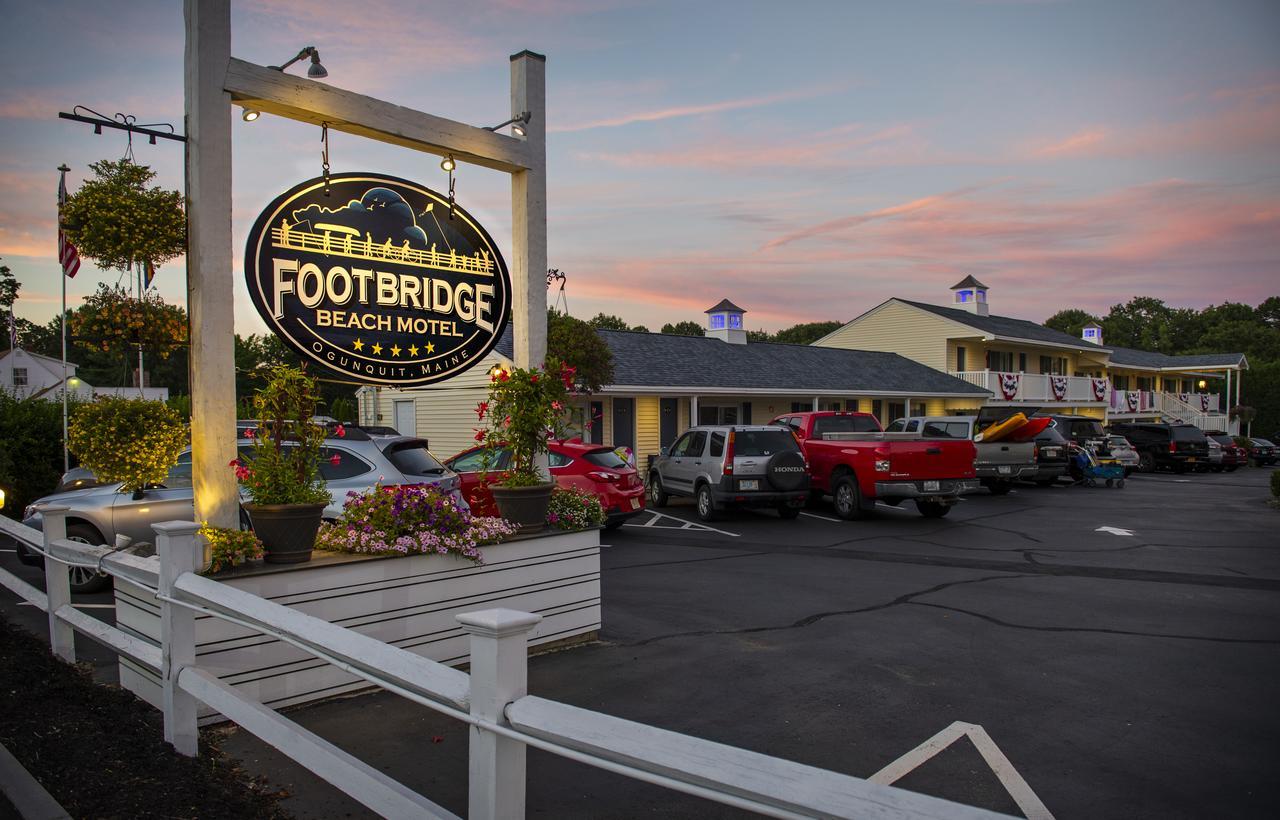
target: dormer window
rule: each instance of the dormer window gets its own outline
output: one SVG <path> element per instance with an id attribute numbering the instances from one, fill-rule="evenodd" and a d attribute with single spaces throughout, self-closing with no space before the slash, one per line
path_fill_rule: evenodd
<path id="1" fill-rule="evenodd" d="M 741 329 L 742 325 L 742 315 L 734 313 L 732 314 L 728 314 L 729 322 L 729 327 L 733 329 Z"/>
<path id="2" fill-rule="evenodd" d="M 973 297 L 973 291 L 969 290 L 961 290 L 957 292 L 957 301 L 962 303 L 971 301 Z"/>
<path id="3" fill-rule="evenodd" d="M 1085 328 L 1084 331 L 1085 338 L 1090 339 L 1095 338 L 1099 335 L 1097 329 L 1093 328 Z"/>
<path id="4" fill-rule="evenodd" d="M 710 318 L 710 329 L 721 329 L 725 327 L 725 314 L 713 314 Z"/>

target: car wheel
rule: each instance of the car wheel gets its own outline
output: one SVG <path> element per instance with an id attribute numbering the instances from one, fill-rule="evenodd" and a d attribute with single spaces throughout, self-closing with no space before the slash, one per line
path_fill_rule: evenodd
<path id="1" fill-rule="evenodd" d="M 992 495 L 1001 496 L 1008 494 L 1012 488 L 1012 481 L 994 480 L 988 484 L 988 489 Z"/>
<path id="2" fill-rule="evenodd" d="M 1151 453 L 1147 452 L 1140 453 L 1140 459 L 1139 470 L 1144 473 L 1151 473 L 1155 472 L 1155 460 Z"/>
<path id="3" fill-rule="evenodd" d="M 649 495 L 652 506 L 657 507 L 663 507 L 667 506 L 669 499 L 669 495 L 663 490 L 661 479 L 655 472 L 650 478 Z"/>
<path id="4" fill-rule="evenodd" d="M 111 583 L 111 577 L 104 573 L 99 573 L 90 567 L 71 566 L 68 571 L 70 590 L 74 593 L 83 594 L 97 592 L 107 588 Z M 105 542 L 103 536 L 91 525 L 76 523 L 66 526 L 67 540 L 92 546 L 102 546 Z"/>
<path id="5" fill-rule="evenodd" d="M 847 475 L 838 479 L 833 489 L 833 500 L 835 511 L 840 518 L 846 520 L 857 520 L 865 516 L 870 506 L 867 502 L 860 489 L 855 476 Z"/>
<path id="6" fill-rule="evenodd" d="M 941 502 L 924 500 L 917 500 L 916 505 L 919 512 L 923 517 L 930 518 L 940 518 L 945 517 L 949 512 L 952 506 Z"/>
<path id="7" fill-rule="evenodd" d="M 709 484 L 701 484 L 696 491 L 696 507 L 699 518 L 704 521 L 711 521 L 715 519 L 716 512 L 714 505 L 714 501 Z"/>
<path id="8" fill-rule="evenodd" d="M 799 507 L 784 504 L 778 507 L 778 512 L 781 519 L 788 520 L 792 520 L 797 519 L 801 511 Z"/>

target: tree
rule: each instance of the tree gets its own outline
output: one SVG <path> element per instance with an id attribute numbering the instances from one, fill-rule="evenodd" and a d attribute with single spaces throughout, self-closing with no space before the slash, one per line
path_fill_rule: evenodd
<path id="1" fill-rule="evenodd" d="M 13 275 L 8 266 L 0 264 L 0 312 L 9 312 L 17 300 L 21 284 Z"/>
<path id="2" fill-rule="evenodd" d="M 180 192 L 146 186 L 156 175 L 148 166 L 137 165 L 128 160 L 104 160 L 90 165 L 96 177 L 84 182 L 79 191 L 68 197 L 60 212 L 62 227 L 81 255 L 93 259 L 100 267 L 130 271 L 137 262 L 156 266 L 186 251 L 186 221 Z"/>
<path id="3" fill-rule="evenodd" d="M 781 330 L 774 334 L 772 341 L 779 343 L 808 345 L 840 328 L 844 324 L 837 321 L 819 321 L 798 324 Z"/>
<path id="4" fill-rule="evenodd" d="M 551 309 L 547 313 L 547 361 L 554 359 L 576 368 L 575 385 L 579 392 L 591 393 L 596 392 L 613 380 L 613 359 L 611 350 L 589 323 Z"/>
<path id="5" fill-rule="evenodd" d="M 762 329 L 760 330 L 747 330 L 747 339 L 749 343 L 768 343 L 773 341 L 773 337 L 767 332 Z"/>
<path id="6" fill-rule="evenodd" d="M 601 312 L 587 322 L 592 328 L 612 330 L 626 331 L 631 329 L 625 320 L 618 316 L 605 314 Z"/>
<path id="7" fill-rule="evenodd" d="M 660 331 L 660 334 L 690 336 L 704 336 L 705 332 L 702 326 L 695 322 L 686 320 L 673 324 L 670 323 L 664 324 Z"/>
<path id="8" fill-rule="evenodd" d="M 1059 331 L 1078 339 L 1082 338 L 1083 327 L 1090 322 L 1101 323 L 1099 318 L 1081 309 L 1071 308 L 1059 311 L 1045 321 L 1045 326 Z M 1104 337 L 1104 341 L 1115 341 L 1110 339 Z"/>
<path id="9" fill-rule="evenodd" d="M 636 325 L 631 328 L 631 332 L 647 333 L 651 333 L 647 326 L 641 325 Z"/>

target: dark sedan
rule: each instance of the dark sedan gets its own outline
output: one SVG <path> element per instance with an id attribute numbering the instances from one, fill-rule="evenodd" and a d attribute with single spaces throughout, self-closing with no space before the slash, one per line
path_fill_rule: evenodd
<path id="1" fill-rule="evenodd" d="M 1280 457 L 1280 449 L 1270 440 L 1259 438 L 1251 438 L 1250 442 L 1249 459 L 1255 466 L 1274 465 Z"/>

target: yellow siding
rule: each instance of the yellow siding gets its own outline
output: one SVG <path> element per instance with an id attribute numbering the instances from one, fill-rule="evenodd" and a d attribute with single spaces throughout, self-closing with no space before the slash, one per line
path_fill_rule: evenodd
<path id="1" fill-rule="evenodd" d="M 636 465 L 645 466 L 649 455 L 656 455 L 660 448 L 660 398 L 655 396 L 642 396 L 635 399 L 636 429 Z"/>
<path id="2" fill-rule="evenodd" d="M 872 314 L 842 328 L 820 343 L 827 347 L 894 352 L 939 370 L 948 370 L 948 337 L 963 335 L 963 331 L 947 320 L 910 306 L 895 302 L 891 302 Z"/>
<path id="3" fill-rule="evenodd" d="M 427 439 L 431 452 L 442 460 L 474 445 L 474 429 L 479 425 L 474 408 L 487 397 L 490 367 L 499 363 L 510 365 L 508 361 L 496 354 L 490 354 L 479 364 L 439 385 L 403 390 L 379 389 L 379 402 L 380 424 L 394 426 L 394 401 L 412 399 L 415 403 L 416 436 Z"/>
<path id="4" fill-rule="evenodd" d="M 926 416 L 939 416 L 946 415 L 945 400 L 939 399 L 928 399 L 926 402 Z"/>

